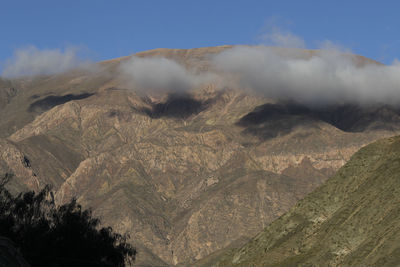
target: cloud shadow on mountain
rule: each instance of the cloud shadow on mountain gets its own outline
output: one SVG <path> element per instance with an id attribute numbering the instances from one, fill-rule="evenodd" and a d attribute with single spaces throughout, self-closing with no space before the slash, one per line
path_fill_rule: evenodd
<path id="1" fill-rule="evenodd" d="M 285 135 L 291 132 L 296 126 L 307 123 L 314 120 L 310 114 L 310 110 L 303 106 L 294 103 L 286 104 L 272 104 L 268 103 L 257 107 L 255 109 L 244 116 L 236 123 L 236 125 L 244 128 L 242 133 L 251 134 L 258 137 L 263 140 L 267 140 L 281 135 Z"/>
<path id="2" fill-rule="evenodd" d="M 144 99 L 150 106 L 150 108 L 142 108 L 141 111 L 145 113 L 152 118 L 160 118 L 164 117 L 171 118 L 176 118 L 185 119 L 193 115 L 195 115 L 208 108 L 212 102 L 212 100 L 205 101 L 201 101 L 196 99 L 188 94 L 170 94 L 164 102 L 154 103 L 149 100 Z"/>
<path id="3" fill-rule="evenodd" d="M 68 102 L 74 100 L 79 100 L 87 98 L 95 94 L 93 93 L 83 93 L 81 94 L 69 94 L 61 96 L 50 95 L 42 99 L 40 99 L 30 104 L 29 108 L 28 109 L 29 112 L 40 111 L 45 111 L 50 109 L 54 107 Z"/>
<path id="4" fill-rule="evenodd" d="M 243 127 L 243 133 L 254 135 L 264 140 L 270 139 L 280 135 L 285 135 L 289 133 L 296 127 L 300 125 L 314 127 L 312 122 L 323 121 L 330 124 L 339 129 L 346 132 L 362 132 L 369 129 L 373 129 L 394 130 L 396 123 L 400 128 L 400 113 L 398 108 L 386 105 L 365 107 L 351 104 L 344 105 L 330 106 L 322 108 L 311 108 L 292 102 L 287 103 L 280 103 L 272 104 L 270 103 L 259 106 L 241 118 L 235 125 Z"/>

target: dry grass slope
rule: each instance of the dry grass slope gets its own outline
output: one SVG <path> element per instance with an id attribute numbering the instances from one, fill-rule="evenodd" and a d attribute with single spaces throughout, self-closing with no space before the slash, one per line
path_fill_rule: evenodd
<path id="1" fill-rule="evenodd" d="M 241 248 L 224 255 L 214 266 L 222 267 L 227 266 L 373 266 L 398 266 L 400 257 L 400 137 L 395 137 L 378 141 L 363 148 L 354 155 L 349 162 L 338 171 L 336 175 L 310 194 L 287 213 L 272 223 L 251 241 Z"/>

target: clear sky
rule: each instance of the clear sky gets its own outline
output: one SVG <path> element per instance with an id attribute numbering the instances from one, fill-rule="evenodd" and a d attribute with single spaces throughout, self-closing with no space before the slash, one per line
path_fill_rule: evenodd
<path id="1" fill-rule="evenodd" d="M 130 1 L 112 0 L 70 0 L 66 1 L 58 0 L 15 0 L 11 1 L 1 0 L 0 11 L 0 64 L 12 56 L 15 49 L 32 45 L 40 49 L 50 49 L 80 46 L 94 60 L 109 59 L 155 48 L 189 48 L 230 44 L 259 44 L 264 42 L 261 37 L 273 29 L 292 34 L 304 40 L 307 48 L 318 48 L 322 42 L 329 40 L 336 44 L 349 49 L 354 53 L 363 55 L 385 63 L 390 63 L 396 58 L 400 58 L 400 1 L 343 1 L 339 0 L 297 1 L 213 0 L 194 1 L 154 0 Z"/>

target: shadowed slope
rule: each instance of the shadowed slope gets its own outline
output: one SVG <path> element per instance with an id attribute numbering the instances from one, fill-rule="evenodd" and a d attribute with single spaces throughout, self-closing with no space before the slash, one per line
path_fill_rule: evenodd
<path id="1" fill-rule="evenodd" d="M 159 118 L 163 117 L 172 118 L 180 118 L 184 119 L 196 114 L 207 108 L 207 103 L 195 99 L 191 96 L 187 94 L 172 94 L 168 96 L 165 102 L 157 103 L 150 102 L 151 108 L 143 108 L 142 111 L 143 111 L 152 118 Z"/>
<path id="2" fill-rule="evenodd" d="M 35 110 L 45 111 L 50 109 L 54 107 L 65 103 L 74 100 L 78 100 L 90 97 L 90 96 L 95 95 L 92 93 L 84 93 L 76 95 L 74 94 L 70 94 L 59 96 L 55 96 L 53 95 L 47 96 L 42 99 L 38 100 L 29 105 L 28 111 L 31 112 Z"/>
<path id="3" fill-rule="evenodd" d="M 341 130 L 347 132 L 362 132 L 368 130 L 397 130 L 400 124 L 400 114 L 399 109 L 391 106 L 369 106 L 347 105 L 334 105 L 322 108 L 311 108 L 294 103 L 278 103 L 274 104 L 268 103 L 257 107 L 251 112 L 242 117 L 235 125 L 243 127 L 243 132 L 254 135 L 265 140 L 277 137 L 279 135 L 285 135 L 291 132 L 295 128 L 301 125 L 315 126 L 316 122 L 321 121 L 328 123 Z"/>

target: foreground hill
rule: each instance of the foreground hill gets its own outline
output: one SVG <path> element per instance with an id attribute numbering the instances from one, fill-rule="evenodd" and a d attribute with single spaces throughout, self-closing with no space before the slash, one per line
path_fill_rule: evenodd
<path id="1" fill-rule="evenodd" d="M 0 80 L 0 171 L 15 173 L 12 190 L 37 189 L 49 183 L 54 186 L 56 203 L 63 204 L 75 196 L 85 208 L 92 207 L 96 216 L 119 232 L 129 232 L 138 251 L 138 264 L 156 266 L 195 261 L 228 246 L 238 246 L 244 243 L 327 179 L 361 147 L 377 139 L 400 133 L 400 113 L 396 108 L 382 105 L 363 107 L 352 105 L 329 106 L 317 110 L 294 103 L 285 103 L 250 93 L 234 86 L 221 88 L 212 83 L 203 84 L 190 91 L 170 94 L 159 92 L 154 94 L 128 84 L 118 74 L 118 66 L 132 57 L 127 57 L 99 63 L 97 71 L 75 70 L 63 74 L 11 80 Z M 160 49 L 139 53 L 137 57 L 147 58 L 158 57 L 167 58 L 196 71 L 209 70 L 210 56 L 232 47 L 226 46 L 185 50 L 179 49 Z M 301 51 L 302 56 L 311 57 L 314 51 Z M 357 63 L 370 62 L 365 58 L 355 57 Z"/>
<path id="2" fill-rule="evenodd" d="M 330 179 L 300 202 L 288 212 L 275 221 L 243 247 L 224 256 L 222 260 L 213 266 L 365 266 L 398 266 L 400 258 L 400 137 L 395 137 L 378 141 L 363 148 L 355 154 L 347 164 L 343 167 Z"/>

